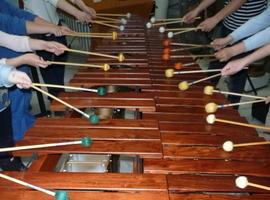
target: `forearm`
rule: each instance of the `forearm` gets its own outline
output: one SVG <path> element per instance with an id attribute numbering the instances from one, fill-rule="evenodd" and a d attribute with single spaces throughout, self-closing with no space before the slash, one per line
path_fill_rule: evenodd
<path id="1" fill-rule="evenodd" d="M 214 17 L 215 18 L 219 21 L 218 22 L 222 21 L 225 18 L 240 8 L 247 0 L 234 0 L 230 1 L 230 3 L 217 13 Z"/>
<path id="2" fill-rule="evenodd" d="M 39 17 L 36 17 L 34 21 L 35 23 L 49 26 L 53 26 L 54 24 L 43 19 Z"/>
<path id="3" fill-rule="evenodd" d="M 71 0 L 71 2 L 78 6 L 82 11 L 86 12 L 87 10 L 87 6 L 84 2 L 83 0 Z"/>
<path id="4" fill-rule="evenodd" d="M 267 45 L 257 50 L 251 54 L 247 56 L 244 58 L 243 59 L 246 64 L 246 66 L 252 63 L 265 57 L 270 55 L 270 44 Z"/>
<path id="5" fill-rule="evenodd" d="M 199 13 L 206 9 L 216 1 L 217 0 L 203 0 L 195 9 L 195 11 Z"/>
<path id="6" fill-rule="evenodd" d="M 245 46 L 245 51 L 247 52 L 261 47 L 269 43 L 270 43 L 270 27 L 266 29 L 265 29 L 254 35 L 250 37 L 243 41 L 243 42 Z"/>
<path id="7" fill-rule="evenodd" d="M 6 59 L 6 64 L 10 66 L 18 67 L 27 63 L 24 59 L 24 56 L 20 56 L 15 58 Z"/>
<path id="8" fill-rule="evenodd" d="M 230 34 L 233 39 L 233 42 L 236 42 L 240 40 L 256 33 L 266 28 L 270 25 L 270 6 L 268 9 L 259 15 L 253 18 L 248 21 L 243 25 Z"/>
<path id="9" fill-rule="evenodd" d="M 76 14 L 81 11 L 78 10 L 78 9 L 65 0 L 59 0 L 57 4 L 57 8 L 58 8 L 66 12 L 76 18 Z"/>
<path id="10" fill-rule="evenodd" d="M 55 26 L 57 25 L 49 24 L 51 25 L 47 25 L 31 22 L 27 22 L 26 25 L 27 34 L 42 34 L 53 33 L 53 28 L 57 27 Z"/>

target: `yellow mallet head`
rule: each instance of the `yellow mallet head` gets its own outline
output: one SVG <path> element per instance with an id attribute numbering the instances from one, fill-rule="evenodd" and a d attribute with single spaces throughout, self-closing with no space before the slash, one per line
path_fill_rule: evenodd
<path id="1" fill-rule="evenodd" d="M 168 78 L 170 78 L 174 76 L 174 69 L 167 69 L 165 72 L 165 76 Z"/>
<path id="2" fill-rule="evenodd" d="M 212 95 L 213 93 L 214 87 L 212 86 L 205 86 L 204 89 L 204 94 L 208 95 Z"/>
<path id="3" fill-rule="evenodd" d="M 106 64 L 104 64 L 103 69 L 104 71 L 108 71 L 110 69 L 110 65 Z"/>
<path id="4" fill-rule="evenodd" d="M 208 103 L 207 105 L 206 103 L 205 110 L 207 113 L 215 113 L 218 108 L 218 105 L 214 103 Z"/>
<path id="5" fill-rule="evenodd" d="M 189 85 L 187 81 L 184 81 L 178 84 L 178 88 L 183 91 L 187 90 L 189 87 Z"/>
<path id="6" fill-rule="evenodd" d="M 118 61 L 121 62 L 123 62 L 125 59 L 124 55 L 122 54 L 124 53 L 120 53 L 118 57 Z"/>
<path id="7" fill-rule="evenodd" d="M 112 39 L 115 40 L 118 38 L 118 33 L 116 32 L 112 32 Z"/>

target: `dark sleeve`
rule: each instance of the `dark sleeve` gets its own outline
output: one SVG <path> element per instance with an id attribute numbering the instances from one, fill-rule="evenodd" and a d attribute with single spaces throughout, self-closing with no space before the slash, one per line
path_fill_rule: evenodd
<path id="1" fill-rule="evenodd" d="M 18 8 L 9 3 L 5 0 L 1 0 L 0 3 L 0 10 L 2 14 L 5 14 L 10 15 L 14 17 L 19 17 L 17 18 L 23 19 L 29 21 L 34 21 L 37 16 L 31 13 Z"/>

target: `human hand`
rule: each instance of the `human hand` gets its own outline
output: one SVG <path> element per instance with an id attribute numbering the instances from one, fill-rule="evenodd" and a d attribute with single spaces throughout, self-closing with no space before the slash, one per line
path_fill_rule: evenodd
<path id="1" fill-rule="evenodd" d="M 210 17 L 212 18 L 209 18 L 205 20 L 197 26 L 199 27 L 198 28 L 202 29 L 201 30 L 201 31 L 206 32 L 210 32 L 218 23 L 218 22 L 214 17 Z"/>
<path id="2" fill-rule="evenodd" d="M 56 42 L 52 42 L 54 41 L 50 42 L 44 42 L 44 44 L 42 46 L 43 50 L 53 53 L 58 56 L 64 53 L 67 48 L 66 46 L 60 43 Z"/>
<path id="3" fill-rule="evenodd" d="M 17 87 L 21 89 L 27 89 L 31 87 L 32 83 L 31 79 L 29 77 L 26 73 L 20 71 L 14 70 L 12 71 L 11 72 L 8 77 L 8 81 L 11 83 L 16 84 Z"/>
<path id="4" fill-rule="evenodd" d="M 211 44 L 212 46 L 215 50 L 219 50 L 225 47 L 231 43 L 232 41 L 232 37 L 230 36 L 229 36 L 222 38 L 218 38 L 214 40 Z"/>
<path id="5" fill-rule="evenodd" d="M 85 10 L 85 12 L 89 14 L 89 16 L 90 14 L 92 18 L 95 18 L 96 17 L 96 13 L 95 9 L 94 9 L 90 7 L 86 7 Z"/>
<path id="6" fill-rule="evenodd" d="M 184 23 L 190 24 L 194 22 L 199 13 L 198 13 L 196 9 L 195 9 L 191 11 L 186 14 L 183 18 Z"/>
<path id="7" fill-rule="evenodd" d="M 36 54 L 30 53 L 29 54 L 25 54 L 22 56 L 21 57 L 23 64 L 27 64 L 28 65 L 37 67 L 46 68 L 48 66 L 48 62 L 44 61 L 42 57 L 37 56 Z"/>
<path id="8" fill-rule="evenodd" d="M 78 11 L 80 12 L 77 12 L 76 16 L 77 20 L 78 20 L 82 23 L 90 23 L 92 20 L 92 18 L 90 14 L 82 11 Z"/>
<path id="9" fill-rule="evenodd" d="M 225 48 L 215 53 L 215 57 L 221 62 L 223 62 L 227 61 L 234 56 L 233 52 L 231 48 Z"/>
<path id="10" fill-rule="evenodd" d="M 240 71 L 247 66 L 247 62 L 246 64 L 245 59 L 236 59 L 238 60 L 234 60 L 230 62 L 223 68 L 221 72 L 222 74 L 222 76 L 227 76 L 232 75 Z"/>

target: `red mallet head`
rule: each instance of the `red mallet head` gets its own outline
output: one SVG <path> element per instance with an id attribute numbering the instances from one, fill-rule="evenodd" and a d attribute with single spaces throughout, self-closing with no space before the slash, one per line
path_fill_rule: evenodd
<path id="1" fill-rule="evenodd" d="M 170 46 L 171 42 L 171 41 L 167 39 L 168 40 L 164 40 L 163 42 L 163 45 L 166 47 Z"/>
<path id="2" fill-rule="evenodd" d="M 180 70 L 183 68 L 183 64 L 181 63 L 176 63 L 174 67 L 175 69 Z"/>
<path id="3" fill-rule="evenodd" d="M 168 54 L 163 54 L 162 58 L 163 58 L 164 61 L 168 61 L 170 59 L 170 55 Z"/>

